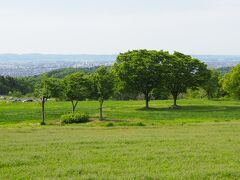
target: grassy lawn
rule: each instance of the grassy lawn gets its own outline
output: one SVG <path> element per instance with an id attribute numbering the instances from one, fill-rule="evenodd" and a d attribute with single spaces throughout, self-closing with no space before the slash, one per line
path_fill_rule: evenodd
<path id="1" fill-rule="evenodd" d="M 91 127 L 69 126 L 60 127 L 56 126 L 17 128 L 0 128 L 1 145 L 0 148 L 0 179 L 34 179 L 38 178 L 86 179 L 240 179 L 240 122 L 216 122 L 214 123 L 203 123 L 180 125 L 165 125 L 153 127 L 115 127 L 111 128 L 103 127 Z"/>
<path id="2" fill-rule="evenodd" d="M 104 115 L 107 121 L 102 122 L 98 121 L 98 103 L 90 101 L 79 103 L 78 111 L 89 113 L 92 121 L 86 124 L 61 126 L 58 124 L 60 116 L 72 110 L 69 102 L 47 102 L 46 109 L 47 126 L 41 127 L 39 123 L 40 119 L 40 103 L 0 103 L 0 179 L 116 179 L 240 179 L 240 120 L 240 101 L 234 101 L 180 100 L 178 104 L 182 105 L 182 109 L 174 110 L 168 108 L 172 101 L 151 101 L 151 109 L 145 110 L 143 101 L 109 101 L 105 103 Z M 113 127 L 107 127 L 111 121 Z M 141 121 L 145 126 L 138 126 Z"/>
<path id="3" fill-rule="evenodd" d="M 219 101 L 197 100 L 180 100 L 179 103 L 183 108 L 178 110 L 169 109 L 169 108 L 173 101 L 151 101 L 151 109 L 148 110 L 144 109 L 144 101 L 107 101 L 104 105 L 104 115 L 107 121 L 112 121 L 113 124 L 126 126 L 136 124 L 137 122 L 141 122 L 147 125 L 153 125 L 170 124 L 181 123 L 226 121 L 239 120 L 240 118 L 240 101 Z M 41 117 L 40 103 L 10 103 L 2 102 L 0 105 L 0 125 L 35 123 L 40 121 Z M 71 104 L 68 102 L 46 102 L 46 120 L 48 124 L 58 122 L 61 115 L 71 111 Z M 98 116 L 98 102 L 90 101 L 83 102 L 80 102 L 77 111 L 86 112 L 90 115 L 92 120 L 97 120 Z M 107 122 L 100 123 L 95 121 L 84 125 L 90 126 L 103 125 Z"/>

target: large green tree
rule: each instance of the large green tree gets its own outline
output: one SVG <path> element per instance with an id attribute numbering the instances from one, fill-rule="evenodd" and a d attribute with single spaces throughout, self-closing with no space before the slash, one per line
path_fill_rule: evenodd
<path id="1" fill-rule="evenodd" d="M 88 76 L 86 74 L 79 72 L 78 72 L 65 77 L 64 81 L 65 87 L 64 86 L 65 91 L 65 95 L 67 99 L 67 100 L 71 101 L 72 107 L 72 112 L 74 113 L 79 101 L 84 100 L 88 97 L 90 93 L 89 89 L 90 84 Z"/>
<path id="2" fill-rule="evenodd" d="M 222 85 L 223 89 L 227 92 L 232 96 L 235 98 L 240 99 L 240 64 L 239 64 L 233 68 L 230 73 L 226 74 L 223 79 L 222 81 Z"/>
<path id="3" fill-rule="evenodd" d="M 192 57 L 178 52 L 174 52 L 174 54 L 172 54 L 170 58 L 165 59 L 163 63 L 165 71 L 164 75 L 165 85 L 168 89 L 172 95 L 174 101 L 173 106 L 174 108 L 178 107 L 177 104 L 177 97 L 178 97 L 180 93 L 182 93 L 186 92 L 188 88 L 192 88 L 193 89 L 198 87 L 202 85 L 206 82 L 210 75 L 208 68 L 207 70 L 207 65 Z"/>
<path id="4" fill-rule="evenodd" d="M 103 105 L 104 101 L 108 99 L 112 96 L 113 92 L 114 82 L 113 74 L 111 72 L 107 67 L 103 66 L 102 66 L 97 69 L 97 71 L 93 74 L 92 78 L 95 88 L 96 92 L 98 92 L 94 95 L 96 95 L 99 102 L 100 107 L 99 108 L 99 114 L 100 112 L 99 119 L 102 120 L 103 118 Z"/>
<path id="5" fill-rule="evenodd" d="M 146 108 L 149 108 L 149 102 L 151 97 L 150 95 L 153 89 L 157 87 L 161 84 L 162 80 L 162 72 L 163 70 L 162 65 L 162 61 L 169 56 L 168 52 L 161 51 L 147 50 L 132 50 L 134 51 L 129 51 L 125 53 L 121 53 L 117 58 L 117 60 L 114 66 L 114 71 L 117 76 L 120 80 L 125 88 L 129 91 L 143 93 L 145 98 L 146 104 Z"/>
<path id="6" fill-rule="evenodd" d="M 44 76 L 41 80 L 41 83 L 37 84 L 35 88 L 35 95 L 41 99 L 42 115 L 42 120 L 41 124 L 44 125 L 45 125 L 45 105 L 46 101 L 50 98 L 61 98 L 63 95 L 63 84 L 61 80 L 60 79 L 52 78 L 48 78 Z"/>

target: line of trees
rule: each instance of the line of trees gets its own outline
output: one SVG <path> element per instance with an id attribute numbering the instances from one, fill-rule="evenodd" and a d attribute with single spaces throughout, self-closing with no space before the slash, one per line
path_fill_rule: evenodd
<path id="1" fill-rule="evenodd" d="M 7 94 L 17 96 L 21 96 L 22 94 L 26 94 L 33 91 L 33 86 L 31 86 L 29 82 L 24 78 L 14 78 L 9 76 L 3 77 L 5 76 L 0 76 L 0 95 L 5 95 Z"/>
<path id="2" fill-rule="evenodd" d="M 41 98 L 42 110 L 42 124 L 45 124 L 45 118 L 44 114 L 45 110 L 45 104 L 49 98 L 57 98 L 66 100 L 70 102 L 72 106 L 72 112 L 74 113 L 79 102 L 88 99 L 99 100 L 99 119 L 103 120 L 103 105 L 106 100 L 110 98 L 123 99 L 119 97 L 131 97 L 136 98 L 137 96 L 142 94 L 145 100 L 145 108 L 150 108 L 149 102 L 154 97 L 164 97 L 171 95 L 173 100 L 173 104 L 172 108 L 178 108 L 177 101 L 179 95 L 186 92 L 190 89 L 195 90 L 200 89 L 204 89 L 209 99 L 222 96 L 228 94 L 240 99 L 240 65 L 233 68 L 231 72 L 222 77 L 220 73 L 214 70 L 207 69 L 207 65 L 192 57 L 178 52 L 171 54 L 165 51 L 145 50 L 134 50 L 119 54 L 115 63 L 112 67 L 108 67 L 102 66 L 92 73 L 77 72 L 64 77 L 65 78 L 48 78 L 47 76 L 43 76 L 34 82 L 34 96 Z"/>
<path id="3" fill-rule="evenodd" d="M 171 54 L 165 51 L 145 50 L 135 50 L 122 53 L 118 56 L 115 64 L 111 68 L 101 67 L 93 74 L 84 74 L 79 72 L 70 75 L 61 80 L 54 78 L 43 78 L 39 86 L 35 88 L 36 95 L 41 98 L 42 106 L 42 124 L 44 124 L 44 105 L 48 98 L 63 98 L 71 102 L 72 106 L 72 111 L 74 112 L 78 104 L 78 102 L 87 99 L 97 99 L 99 102 L 99 117 L 101 121 L 103 118 L 103 103 L 113 95 L 115 91 L 124 92 L 134 92 L 143 94 L 146 102 L 145 108 L 149 109 L 149 102 L 151 99 L 152 92 L 157 89 L 167 89 L 171 94 L 173 98 L 173 108 L 177 108 L 177 98 L 180 93 L 186 92 L 188 88 L 196 88 L 204 84 L 210 78 L 210 72 L 205 64 L 196 59 L 178 52 Z"/>
<path id="4" fill-rule="evenodd" d="M 171 94 L 174 100 L 173 104 L 173 108 L 177 108 L 177 99 L 180 93 L 186 92 L 189 87 L 193 89 L 203 85 L 210 77 L 210 72 L 207 68 L 207 65 L 203 63 L 198 60 L 191 57 L 178 52 L 171 54 L 167 52 L 161 51 L 135 50 L 120 54 L 117 59 L 116 63 L 114 64 L 113 69 L 117 77 L 121 83 L 123 88 L 145 94 L 146 108 L 149 108 L 149 102 L 151 98 L 151 94 L 154 89 L 167 89 Z"/>

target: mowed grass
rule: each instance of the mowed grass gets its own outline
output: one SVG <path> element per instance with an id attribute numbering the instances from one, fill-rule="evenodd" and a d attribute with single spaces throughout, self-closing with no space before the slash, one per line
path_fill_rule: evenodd
<path id="1" fill-rule="evenodd" d="M 84 125 L 90 126 L 103 125 L 110 121 L 115 125 L 121 125 L 125 126 L 132 125 L 142 122 L 143 124 L 152 126 L 164 124 L 186 123 L 199 122 L 234 121 L 240 119 L 240 101 L 219 101 L 197 100 L 179 100 L 179 104 L 183 108 L 175 110 L 169 108 L 173 101 L 168 100 L 166 101 L 151 101 L 149 110 L 144 109 L 144 101 L 106 101 L 104 104 L 104 116 L 107 121 L 101 122 L 97 122 L 98 116 L 98 102 L 94 101 L 88 101 L 80 102 L 77 111 L 88 113 L 93 121 Z M 40 103 L 14 103 L 0 102 L 0 125 L 19 124 L 28 124 L 40 122 L 41 118 L 41 108 Z M 50 101 L 46 103 L 46 120 L 47 124 L 53 124 L 59 122 L 60 116 L 69 112 L 71 112 L 71 106 L 70 102 L 58 102 Z"/>
<path id="2" fill-rule="evenodd" d="M 240 122 L 235 122 L 229 122 L 197 123 L 181 125 L 165 125 L 153 127 L 103 127 L 59 126 L 33 127 L 17 128 L 0 128 L 0 179 L 240 179 Z"/>
<path id="3" fill-rule="evenodd" d="M 46 103 L 46 126 L 40 126 L 41 112 L 40 103 L 0 103 L 0 179 L 240 179 L 240 101 L 181 100 L 178 103 L 183 107 L 177 110 L 169 109 L 172 101 L 151 101 L 151 110 L 144 109 L 144 101 L 107 101 L 104 105 L 104 117 L 107 119 L 102 122 L 97 120 L 98 116 L 98 102 L 90 101 L 80 102 L 77 111 L 89 113 L 92 122 L 78 125 L 59 125 L 60 116 L 71 111 L 71 104 L 67 102 L 58 102 L 50 101 Z"/>

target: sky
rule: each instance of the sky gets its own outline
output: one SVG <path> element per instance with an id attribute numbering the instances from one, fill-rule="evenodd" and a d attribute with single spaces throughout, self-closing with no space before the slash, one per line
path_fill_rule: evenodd
<path id="1" fill-rule="evenodd" d="M 173 51 L 179 51 L 188 54 L 209 54 L 240 55 L 240 0 L 0 0 L 0 53 L 36 53 L 59 54 L 115 54 L 129 50 L 138 49 L 151 49 Z"/>

